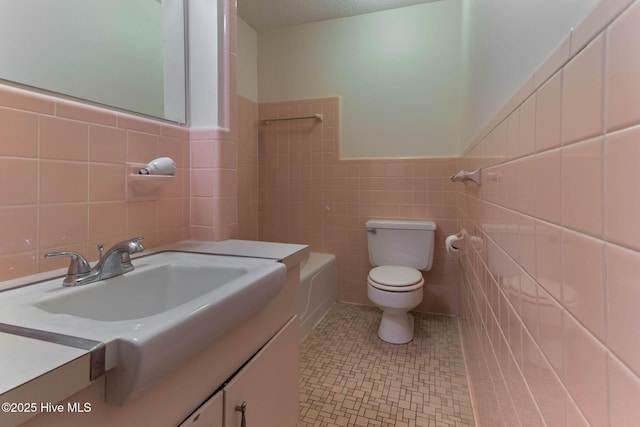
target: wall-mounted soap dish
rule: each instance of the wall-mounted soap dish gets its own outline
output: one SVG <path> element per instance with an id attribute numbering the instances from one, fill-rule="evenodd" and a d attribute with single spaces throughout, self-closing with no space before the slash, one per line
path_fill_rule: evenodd
<path id="1" fill-rule="evenodd" d="M 177 179 L 175 175 L 143 175 L 138 172 L 147 165 L 140 163 L 127 163 L 125 170 L 125 192 L 127 201 L 157 200 L 160 196 L 160 189 L 165 186 L 175 183 Z"/>

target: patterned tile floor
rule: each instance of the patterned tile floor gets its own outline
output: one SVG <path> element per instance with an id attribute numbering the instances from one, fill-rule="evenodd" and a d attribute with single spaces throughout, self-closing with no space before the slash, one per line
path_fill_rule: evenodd
<path id="1" fill-rule="evenodd" d="M 474 426 L 457 320 L 449 317 L 423 314 L 415 314 L 415 339 L 406 345 L 395 345 L 383 342 L 376 335 L 381 312 L 378 308 L 336 303 L 327 315 L 301 345 L 301 366 L 300 409 L 297 427 L 369 426 L 406 427 L 439 426 Z"/>

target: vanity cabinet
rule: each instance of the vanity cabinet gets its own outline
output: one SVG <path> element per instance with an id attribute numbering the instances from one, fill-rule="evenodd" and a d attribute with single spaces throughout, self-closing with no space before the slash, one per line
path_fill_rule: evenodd
<path id="1" fill-rule="evenodd" d="M 284 258 L 294 257 L 287 267 L 286 281 L 280 292 L 260 310 L 235 326 L 195 355 L 182 363 L 152 386 L 122 406 L 104 400 L 108 374 L 60 402 L 65 408 L 70 404 L 90 402 L 92 412 L 80 414 L 69 412 L 51 414 L 41 413 L 27 421 L 29 427 L 109 427 L 118 426 L 201 427 L 241 427 L 242 417 L 234 408 L 247 402 L 245 414 L 247 427 L 294 427 L 297 421 L 299 380 L 299 325 L 300 277 L 299 260 L 309 249 L 293 247 L 295 255 L 277 257 Z M 282 245 L 256 242 L 231 241 L 226 245 L 263 249 Z M 192 250 L 207 253 L 204 249 L 189 243 Z M 53 387 L 58 387 L 58 383 L 51 383 Z"/>
<path id="2" fill-rule="evenodd" d="M 223 427 L 223 412 L 224 410 L 223 391 L 218 391 L 203 404 L 188 418 L 182 423 L 181 423 L 179 427 Z"/>
<path id="3" fill-rule="evenodd" d="M 225 386 L 197 409 L 180 427 L 295 427 L 298 411 L 298 356 L 299 336 L 298 317 L 294 316 L 286 325 L 235 374 L 229 379 Z M 242 410 L 244 404 L 244 425 Z"/>

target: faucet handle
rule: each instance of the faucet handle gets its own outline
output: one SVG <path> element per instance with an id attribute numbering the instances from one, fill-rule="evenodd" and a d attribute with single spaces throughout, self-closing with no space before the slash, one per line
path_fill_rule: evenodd
<path id="1" fill-rule="evenodd" d="M 68 267 L 67 275 L 76 275 L 89 273 L 92 270 L 87 260 L 81 255 L 74 252 L 70 252 L 64 251 L 62 252 L 48 253 L 43 256 L 46 258 L 69 257 L 70 259 L 69 269 Z"/>
<path id="2" fill-rule="evenodd" d="M 104 244 L 103 243 L 99 243 L 98 245 L 97 243 L 97 247 L 99 254 L 99 261 L 101 261 L 103 257 L 104 248 Z"/>

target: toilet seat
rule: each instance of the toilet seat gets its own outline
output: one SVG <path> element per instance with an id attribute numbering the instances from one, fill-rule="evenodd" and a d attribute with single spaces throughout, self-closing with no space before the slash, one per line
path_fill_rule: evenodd
<path id="1" fill-rule="evenodd" d="M 413 268 L 402 266 L 387 266 L 374 267 L 370 272 L 368 278 L 368 283 L 372 286 L 378 289 L 390 292 L 406 292 L 413 291 L 420 288 L 425 284 L 421 272 Z"/>

